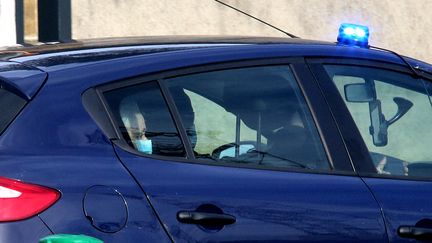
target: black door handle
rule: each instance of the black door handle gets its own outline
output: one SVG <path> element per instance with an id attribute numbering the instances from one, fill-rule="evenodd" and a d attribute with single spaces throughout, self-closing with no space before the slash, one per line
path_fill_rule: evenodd
<path id="1" fill-rule="evenodd" d="M 226 214 L 215 213 L 211 213 L 192 211 L 179 211 L 177 214 L 177 220 L 180 222 L 188 224 L 195 224 L 207 226 L 214 226 L 227 225 L 232 224 L 236 222 L 236 218 L 234 216 Z"/>
<path id="2" fill-rule="evenodd" d="M 400 226 L 397 232 L 400 237 L 417 239 L 418 240 L 432 240 L 432 228 L 428 228 L 412 226 Z"/>

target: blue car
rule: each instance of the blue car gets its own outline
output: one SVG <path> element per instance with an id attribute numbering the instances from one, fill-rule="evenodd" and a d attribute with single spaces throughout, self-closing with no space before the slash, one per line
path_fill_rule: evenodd
<path id="1" fill-rule="evenodd" d="M 335 43 L 283 38 L 225 37 L 151 37 L 145 38 L 113 39 L 11 48 L 0 51 L 0 242 L 34 242 L 54 234 L 86 235 L 108 242 L 408 242 L 432 239 L 432 66 L 398 54 L 370 47 L 362 41 L 342 39 Z"/>

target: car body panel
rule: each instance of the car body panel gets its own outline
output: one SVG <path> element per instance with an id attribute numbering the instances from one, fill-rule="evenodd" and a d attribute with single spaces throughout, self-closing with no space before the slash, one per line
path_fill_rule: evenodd
<path id="1" fill-rule="evenodd" d="M 412 242 L 414 239 L 407 238 L 403 238 L 398 235 L 398 228 L 401 226 L 420 226 L 426 228 L 432 228 L 432 200 L 429 195 L 432 193 L 432 183 L 429 178 L 416 178 L 399 175 L 380 175 L 375 171 L 371 171 L 362 165 L 371 163 L 372 159 L 360 133 L 351 115 L 342 98 L 333 83 L 324 72 L 320 63 L 343 65 L 353 65 L 350 61 L 342 59 L 336 61 L 333 59 L 320 59 L 318 60 L 309 60 L 311 64 L 311 69 L 319 81 L 320 86 L 323 90 L 332 111 L 335 115 L 335 119 L 339 126 L 356 169 L 362 179 L 371 191 L 379 204 L 385 221 L 390 242 Z M 360 61 L 356 60 L 356 65 L 360 65 L 364 67 L 384 69 L 407 74 L 412 74 L 408 68 L 401 69 L 387 63 Z M 388 156 L 389 159 L 396 160 L 401 160 Z M 424 81 L 431 82 L 425 76 Z M 430 171 L 425 170 L 425 175 Z M 425 112 L 431 112 L 431 110 L 425 110 Z"/>
<path id="2" fill-rule="evenodd" d="M 392 179 L 372 178 L 364 178 L 364 180 L 371 189 L 380 204 L 380 206 L 383 210 L 390 242 L 411 242 L 413 239 L 401 238 L 397 233 L 399 226 L 419 226 L 427 228 L 432 228 L 432 200 L 430 196 L 432 192 L 432 182 L 428 181 L 417 181 Z"/>
<path id="3" fill-rule="evenodd" d="M 284 49 L 289 49 L 295 52 L 293 53 L 302 52 L 301 56 L 308 57 L 326 56 L 341 57 L 364 58 L 372 60 L 379 60 L 403 65 L 407 65 L 401 58 L 392 53 L 372 48 L 359 48 L 355 46 L 348 46 L 340 45 L 336 43 L 295 38 L 266 37 L 240 36 L 146 36 L 148 37 L 105 38 L 84 40 L 67 43 L 48 44 L 22 47 L 10 47 L 0 51 L 0 59 L 24 63 L 34 67 L 45 68 L 66 63 L 84 63 L 89 64 L 96 61 L 105 60 L 110 60 L 121 57 L 133 56 L 143 54 L 155 54 L 165 52 L 171 52 L 176 50 L 187 49 L 191 50 L 205 47 L 210 48 L 220 46 L 228 46 L 239 45 L 252 46 L 252 48 L 265 48 L 268 46 L 280 46 Z M 408 62 L 418 70 L 422 70 L 427 72 L 431 72 L 432 68 L 430 64 L 412 58 L 404 57 Z M 54 60 L 48 60 L 54 57 Z"/>
<path id="4" fill-rule="evenodd" d="M 46 73 L 40 70 L 22 64 L 10 62 L 0 62 L 0 81 L 4 82 L 9 85 L 10 85 L 12 90 L 17 90 L 15 91 L 26 99 L 31 99 L 42 86 L 47 77 Z"/>
<path id="5" fill-rule="evenodd" d="M 362 241 L 367 234 L 367 240 L 381 242 L 387 239 L 383 219 L 377 203 L 361 179 L 353 175 L 349 159 L 338 163 L 349 165 L 340 167 L 351 170 L 344 172 L 351 176 L 338 175 L 339 170 L 320 172 L 314 171 L 310 173 L 300 172 L 267 170 L 246 168 L 239 168 L 240 166 L 199 161 L 189 161 L 185 159 L 172 162 L 176 158 L 161 160 L 130 153 L 120 144 L 116 149 L 119 157 L 144 189 L 168 231 L 175 241 L 184 242 L 223 241 L 317 241 L 328 242 L 337 240 Z M 193 211 L 204 206 L 217 208 L 237 218 L 235 223 L 220 230 L 210 230 L 201 226 L 180 223 L 175 216 L 181 211 Z M 315 110 L 326 111 L 326 107 L 322 106 L 321 94 L 314 89 L 306 86 L 313 86 L 314 81 L 300 59 L 291 67 L 298 78 L 306 80 L 298 81 L 308 95 L 313 93 L 314 97 L 306 97 Z M 180 69 L 168 74 L 162 73 L 147 79 L 143 77 L 135 80 L 165 79 L 171 75 L 185 74 Z M 263 56 L 253 65 L 276 65 L 277 61 L 259 53 Z M 231 62 L 225 68 L 240 67 L 251 64 L 241 62 L 235 63 Z M 316 118 L 321 122 L 333 122 L 328 114 Z M 198 71 L 203 72 L 212 67 L 195 68 L 188 66 L 191 73 Z M 242 57 L 251 53 L 240 53 L 230 58 L 239 60 L 250 59 Z M 214 61 L 220 70 L 224 68 L 224 63 Z M 336 141 L 332 141 L 328 149 L 333 151 Z M 332 224 L 326 224 L 327 217 L 332 217 Z M 336 128 L 329 126 L 328 131 L 338 132 Z M 346 218 L 354 218 L 359 221 L 352 223 Z M 341 137 L 327 134 L 335 140 Z M 285 64 L 295 60 L 284 60 Z M 342 192 L 350 196 L 341 197 Z"/>
<path id="6" fill-rule="evenodd" d="M 57 85 L 55 81 L 57 75 L 51 75 L 48 82 L 40 92 L 24 109 L 0 138 L 0 168 L 3 176 L 55 188 L 60 191 L 62 195 L 60 200 L 47 210 L 39 215 L 54 233 L 81 234 L 90 235 L 108 242 L 131 241 L 154 241 L 163 242 L 169 240 L 154 212 L 148 203 L 144 193 L 117 158 L 110 142 L 97 126 L 84 108 L 81 98 L 82 83 L 74 82 L 75 76 L 68 76 L 71 82 L 66 85 Z M 97 185 L 113 188 L 121 194 L 127 204 L 128 215 L 126 226 L 115 233 L 105 233 L 92 226 L 92 221 L 85 217 L 83 202 L 84 197 L 89 188 Z M 110 214 L 110 205 L 118 203 L 118 199 L 115 195 L 111 197 L 104 197 L 99 208 L 104 212 L 93 212 L 92 217 L 105 213 Z M 115 225 L 120 222 L 107 222 Z"/>
<path id="7" fill-rule="evenodd" d="M 0 224 L 0 238 L 2 242 L 29 242 L 52 233 L 85 234 L 110 242 L 128 241 L 132 242 L 199 241 L 283 241 L 289 240 L 318 241 L 377 241 L 398 240 L 393 231 L 400 224 L 412 224 L 429 213 L 427 196 L 429 183 L 403 180 L 361 178 L 353 173 L 348 175 L 265 170 L 229 167 L 148 158 L 127 152 L 113 143 L 92 118 L 83 105 L 82 95 L 89 89 L 135 77 L 208 65 L 244 61 L 289 58 L 330 57 L 391 63 L 406 68 L 404 61 L 392 53 L 361 48 L 341 46 L 336 44 L 281 38 L 175 38 L 136 40 L 124 44 L 115 42 L 90 44 L 74 43 L 67 46 L 63 45 L 17 48 L 4 52 L 0 51 L 0 58 L 7 61 L 0 62 L 0 79 L 30 101 L 0 138 L 0 175 L 58 189 L 63 195 L 58 202 L 38 216 L 18 222 Z M 193 210 L 203 204 L 212 204 L 237 217 L 238 221 L 217 232 L 177 222 L 176 213 L 180 210 Z M 406 60 L 418 70 L 430 72 L 432 66 L 413 59 Z M 111 193 L 93 192 L 94 199 L 83 199 L 95 187 L 107 188 Z M 110 210 L 122 210 L 125 206 L 127 214 L 111 214 Z M 113 226 L 117 231 L 113 233 L 102 232 Z M 314 81 L 309 72 L 308 81 Z M 327 102 L 321 110 L 327 111 Z M 334 139 L 341 139 L 338 132 Z"/>
<path id="8" fill-rule="evenodd" d="M 325 242 L 344 241 L 357 242 L 361 241 L 380 242 L 387 240 L 380 210 L 370 193 L 359 178 L 348 176 L 274 171 L 177 162 L 163 161 L 137 156 L 116 148 L 120 157 L 140 183 L 175 241 L 180 242 L 234 241 L 245 242 L 276 241 Z M 192 211 L 205 204 L 209 204 L 219 207 L 225 213 L 236 217 L 235 223 L 215 232 L 193 224 L 180 224 L 176 218 L 177 212 L 183 210 Z"/>
<path id="9" fill-rule="evenodd" d="M 339 57 L 352 57 L 364 59 L 378 60 L 403 64 L 403 63 L 398 57 L 385 52 L 365 49 L 360 49 L 356 50 L 352 47 L 329 45 L 275 44 L 257 45 L 259 44 L 234 44 L 218 45 L 214 44 L 205 46 L 205 48 L 200 45 L 185 45 L 184 48 L 174 48 L 171 46 L 167 46 L 168 49 L 163 49 L 162 46 L 156 46 L 156 49 L 149 48 L 148 46 L 127 48 L 128 49 L 114 48 L 102 48 L 95 51 L 100 56 L 90 58 L 92 53 L 88 51 L 79 51 L 49 54 L 43 54 L 34 56 L 22 57 L 11 59 L 11 61 L 18 62 L 36 67 L 42 70 L 49 71 L 87 65 L 113 59 L 118 55 L 122 59 L 121 53 L 125 58 L 134 56 L 151 58 L 154 61 L 161 61 L 180 58 L 186 61 L 200 56 L 202 60 L 194 60 L 200 63 L 218 57 L 226 56 L 225 60 L 235 59 L 239 54 L 244 53 L 244 57 L 250 59 L 257 57 L 271 57 L 275 58 L 282 57 L 297 57 L 295 56 L 310 57 L 330 56 Z M 140 54 L 139 50 L 145 51 L 148 53 Z M 129 53 L 134 49 L 137 53 Z M 189 66 L 194 63 L 184 63 Z"/>
<path id="10" fill-rule="evenodd" d="M 104 83 L 138 75 L 154 73 L 181 68 L 207 64 L 224 62 L 275 58 L 296 57 L 337 57 L 356 58 L 370 60 L 384 61 L 399 64 L 404 64 L 397 57 L 381 51 L 377 51 L 360 49 L 356 50 L 351 47 L 345 47 L 321 45 L 303 45 L 295 44 L 283 45 L 270 44 L 268 45 L 243 45 L 207 47 L 205 48 L 194 48 L 148 54 L 126 56 L 117 58 L 109 52 L 107 56 L 96 61 L 88 57 L 84 58 L 71 56 L 67 57 L 67 53 L 61 54 L 57 54 L 62 61 L 50 62 L 51 56 L 45 58 L 43 54 L 32 57 L 25 57 L 12 59 L 13 61 L 20 62 L 26 65 L 32 65 L 51 74 L 58 72 L 79 74 L 75 82 L 79 82 L 96 86 Z M 99 75 L 105 74 L 104 79 L 89 79 L 93 72 L 100 72 Z M 49 82 L 61 82 L 68 79 L 61 78 Z M 83 72 L 76 72 L 80 69 Z"/>
<path id="11" fill-rule="evenodd" d="M 38 242 L 42 238 L 53 233 L 50 230 L 38 216 L 21 221 L 16 222 L 0 223 L 0 242 Z"/>

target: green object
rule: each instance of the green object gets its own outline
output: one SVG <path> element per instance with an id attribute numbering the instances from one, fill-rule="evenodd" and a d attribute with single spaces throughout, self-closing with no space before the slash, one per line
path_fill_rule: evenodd
<path id="1" fill-rule="evenodd" d="M 60 234 L 59 234 L 55 235 L 53 235 L 45 237 L 39 240 L 39 243 L 102 243 L 104 242 L 100 240 L 89 236 L 83 235 Z"/>

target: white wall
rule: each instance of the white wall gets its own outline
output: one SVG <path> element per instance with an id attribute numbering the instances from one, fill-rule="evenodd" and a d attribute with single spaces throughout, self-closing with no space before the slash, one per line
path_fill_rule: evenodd
<path id="1" fill-rule="evenodd" d="M 17 42 L 16 41 L 15 8 L 15 0 L 0 0 L 0 46 L 4 46 L 13 45 Z"/>
<path id="2" fill-rule="evenodd" d="M 432 47 L 429 32 L 432 26 L 432 0 L 279 0 L 224 0 L 224 1 L 265 20 L 280 28 L 304 38 L 332 41 L 336 41 L 339 25 L 344 22 L 351 22 L 370 26 L 371 32 L 370 44 L 391 49 L 402 54 L 427 61 L 432 62 Z M 211 0 L 72 0 L 72 32 L 73 38 L 115 37 L 145 35 L 239 35 L 284 36 L 282 34 Z"/>

